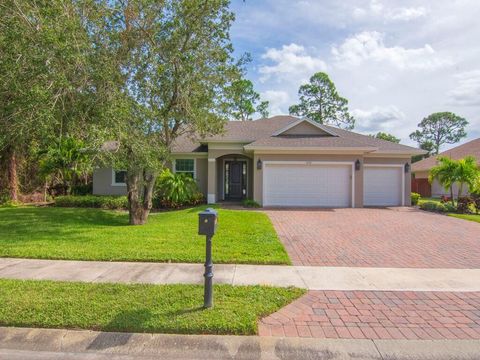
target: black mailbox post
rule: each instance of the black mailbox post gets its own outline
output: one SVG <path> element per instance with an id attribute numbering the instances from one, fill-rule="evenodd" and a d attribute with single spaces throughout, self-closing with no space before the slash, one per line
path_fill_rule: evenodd
<path id="1" fill-rule="evenodd" d="M 206 257 L 204 279 L 205 277 L 204 294 L 204 308 L 209 308 L 213 306 L 213 273 L 212 250 L 212 238 L 215 233 L 217 227 L 218 215 L 214 209 L 209 208 L 204 211 L 199 213 L 199 222 L 198 235 L 206 235 Z"/>

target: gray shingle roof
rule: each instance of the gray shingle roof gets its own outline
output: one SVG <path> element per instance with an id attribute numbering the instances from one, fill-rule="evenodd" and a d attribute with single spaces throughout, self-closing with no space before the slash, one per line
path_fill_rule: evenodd
<path id="1" fill-rule="evenodd" d="M 273 147 L 300 148 L 305 147 L 334 148 L 369 148 L 380 151 L 394 152 L 414 154 L 423 153 L 423 151 L 412 147 L 374 138 L 369 136 L 363 135 L 329 126 L 323 127 L 339 136 L 314 136 L 310 135 L 292 136 L 272 135 L 301 119 L 291 116 L 274 116 L 274 117 L 252 121 L 231 121 L 226 123 L 223 134 L 208 137 L 204 139 L 193 140 L 185 136 L 178 138 L 173 148 L 173 152 L 198 152 L 201 144 L 205 144 L 209 142 L 241 142 L 245 143 L 247 149 Z"/>
<path id="2" fill-rule="evenodd" d="M 432 156 L 412 164 L 412 171 L 429 171 L 432 167 L 437 165 L 437 158 L 442 156 L 445 157 L 449 157 L 455 160 L 461 159 L 467 156 L 474 156 L 477 160 L 478 165 L 480 166 L 480 138 L 473 140 L 446 151 L 443 152 L 436 156 Z"/>

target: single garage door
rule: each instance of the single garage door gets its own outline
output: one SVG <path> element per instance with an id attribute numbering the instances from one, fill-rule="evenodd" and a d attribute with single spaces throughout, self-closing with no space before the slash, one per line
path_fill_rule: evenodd
<path id="1" fill-rule="evenodd" d="M 401 206 L 403 201 L 402 196 L 404 187 L 403 178 L 403 166 L 372 166 L 364 165 L 364 206 Z"/>
<path id="2" fill-rule="evenodd" d="M 353 204 L 351 203 L 352 181 L 352 164 L 326 164 L 311 162 L 303 162 L 301 163 L 276 163 L 265 164 L 264 169 L 263 200 L 264 206 L 301 206 L 324 207 L 349 207 Z"/>

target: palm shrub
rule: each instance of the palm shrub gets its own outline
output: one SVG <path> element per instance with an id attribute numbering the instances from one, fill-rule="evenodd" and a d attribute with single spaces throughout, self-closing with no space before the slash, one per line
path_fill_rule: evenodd
<path id="1" fill-rule="evenodd" d="M 168 169 L 165 169 L 161 174 L 158 180 L 155 194 L 156 200 L 155 202 L 161 207 L 177 208 L 182 206 L 200 204 L 203 200 L 203 194 L 199 191 L 198 186 L 195 180 L 187 174 L 181 173 L 174 173 Z"/>
<path id="2" fill-rule="evenodd" d="M 93 154 L 86 150 L 86 144 L 81 140 L 74 137 L 68 136 L 50 144 L 47 148 L 39 153 L 40 160 L 39 162 L 40 174 L 51 187 L 58 186 L 62 188 L 65 195 L 70 195 L 73 186 L 76 185 L 80 178 L 86 179 L 92 170 Z"/>
<path id="3" fill-rule="evenodd" d="M 457 182 L 459 185 L 457 199 L 461 197 L 465 185 L 468 185 L 471 191 L 475 187 L 479 177 L 480 177 L 480 173 L 478 167 L 477 167 L 475 158 L 471 156 L 468 156 L 463 159 L 456 160 L 446 157 L 439 157 L 438 162 L 439 164 L 430 170 L 429 179 L 430 184 L 436 178 L 442 186 L 448 191 L 450 191 L 452 205 L 455 205 L 453 190 L 453 185 Z"/>
<path id="4" fill-rule="evenodd" d="M 457 168 L 456 175 L 457 181 L 459 184 L 458 197 L 459 199 L 462 195 L 465 184 L 469 187 L 470 192 L 474 191 L 480 176 L 480 171 L 477 165 L 476 158 L 472 156 L 468 156 L 464 158 L 457 161 Z"/>

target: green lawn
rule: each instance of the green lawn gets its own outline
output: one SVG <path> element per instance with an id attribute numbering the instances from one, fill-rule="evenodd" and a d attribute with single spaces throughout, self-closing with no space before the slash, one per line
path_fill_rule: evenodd
<path id="1" fill-rule="evenodd" d="M 88 329 L 106 331 L 179 333 L 192 334 L 234 334 L 251 335 L 257 332 L 257 320 L 274 312 L 305 293 L 303 289 L 253 286 L 241 286 L 219 285 L 214 287 L 214 307 L 207 310 L 203 309 L 203 287 L 198 285 L 144 285 L 98 284 L 40 281 L 0 280 L 0 326 Z"/>
<path id="2" fill-rule="evenodd" d="M 462 219 L 476 222 L 480 223 L 480 215 L 472 214 L 462 214 L 450 213 L 447 215 L 454 217 Z"/>
<path id="3" fill-rule="evenodd" d="M 150 214 L 148 224 L 141 226 L 128 226 L 128 214 L 124 212 L 109 211 L 100 209 L 39 207 L 20 207 L 16 208 L 0 208 L 0 257 L 13 257 L 55 259 L 98 260 L 117 261 L 204 262 L 205 237 L 197 235 L 198 219 L 198 212 L 206 207 L 200 207 L 184 210 Z M 280 242 L 268 217 L 261 212 L 219 209 L 219 222 L 218 231 L 213 240 L 213 258 L 216 263 L 291 264 L 287 254 Z"/>

